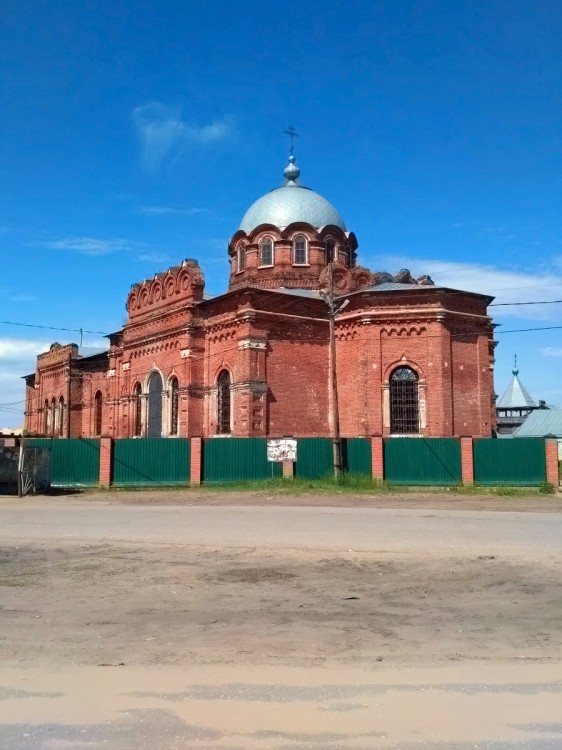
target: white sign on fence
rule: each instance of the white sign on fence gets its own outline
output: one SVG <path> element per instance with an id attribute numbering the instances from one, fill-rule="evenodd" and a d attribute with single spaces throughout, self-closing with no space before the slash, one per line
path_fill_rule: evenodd
<path id="1" fill-rule="evenodd" d="M 273 439 L 267 440 L 267 459 L 271 462 L 296 461 L 297 449 L 297 440 L 292 438 L 283 438 L 281 439 Z"/>

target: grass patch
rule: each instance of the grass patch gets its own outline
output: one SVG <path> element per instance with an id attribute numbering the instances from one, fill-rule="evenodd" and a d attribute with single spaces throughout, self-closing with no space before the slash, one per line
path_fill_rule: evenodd
<path id="1" fill-rule="evenodd" d="M 89 493 L 107 492 L 109 494 L 119 494 L 151 492 L 182 492 L 194 494 L 224 492 L 260 492 L 277 495 L 336 494 L 364 495 L 394 494 L 445 494 L 467 496 L 489 496 L 524 497 L 549 494 L 555 494 L 555 487 L 547 481 L 538 486 L 512 486 L 498 485 L 492 486 L 470 485 L 394 485 L 390 482 L 373 479 L 370 475 L 343 473 L 337 482 L 332 474 L 316 479 L 307 479 L 296 477 L 289 479 L 278 477 L 259 480 L 249 480 L 205 482 L 198 486 L 182 485 L 134 485 L 91 488 L 81 493 L 86 499 Z"/>
<path id="2" fill-rule="evenodd" d="M 391 488 L 388 483 L 375 480 L 370 475 L 360 475 L 343 473 L 337 481 L 330 475 L 317 479 L 305 479 L 297 477 L 290 479 L 279 477 L 261 480 L 251 481 L 209 482 L 202 484 L 198 489 L 202 491 L 271 491 L 280 494 L 290 495 L 299 494 L 317 494 L 339 492 L 344 492 L 352 494 L 373 493 L 383 493 L 390 492 Z"/>

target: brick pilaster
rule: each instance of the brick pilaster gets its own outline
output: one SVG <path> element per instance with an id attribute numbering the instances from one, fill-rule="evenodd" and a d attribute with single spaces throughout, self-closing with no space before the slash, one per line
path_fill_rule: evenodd
<path id="1" fill-rule="evenodd" d="M 467 485 L 474 484 L 474 470 L 473 447 L 473 437 L 460 437 L 461 457 L 461 469 L 462 483 Z"/>
<path id="2" fill-rule="evenodd" d="M 112 473 L 113 447 L 113 440 L 109 437 L 102 437 L 100 440 L 100 454 L 99 477 L 99 485 L 105 487 L 109 487 L 111 483 Z"/>
<path id="3" fill-rule="evenodd" d="M 373 479 L 380 480 L 384 480 L 384 449 L 382 436 L 371 437 L 371 451 L 372 455 L 371 457 L 372 475 Z"/>
<path id="4" fill-rule="evenodd" d="M 190 443 L 190 483 L 193 487 L 201 484 L 202 463 L 202 437 L 192 437 Z"/>
<path id="5" fill-rule="evenodd" d="M 547 438 L 545 441 L 546 463 L 546 481 L 557 487 L 559 486 L 558 448 L 557 440 Z"/>
<path id="6" fill-rule="evenodd" d="M 286 460 L 282 462 L 282 466 L 283 478 L 288 479 L 294 479 L 294 462 L 291 460 Z"/>

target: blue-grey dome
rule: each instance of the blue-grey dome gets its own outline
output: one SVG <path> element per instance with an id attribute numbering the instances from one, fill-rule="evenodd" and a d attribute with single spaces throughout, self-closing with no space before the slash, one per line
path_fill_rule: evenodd
<path id="1" fill-rule="evenodd" d="M 331 203 L 314 191 L 298 184 L 297 180 L 300 173 L 293 157 L 289 157 L 289 165 L 284 172 L 286 181 L 284 185 L 271 191 L 260 198 L 247 210 L 241 222 L 239 229 L 248 234 L 259 225 L 270 224 L 280 228 L 295 222 L 305 222 L 317 228 L 329 225 L 334 225 L 346 231 L 345 223 L 338 212 Z"/>

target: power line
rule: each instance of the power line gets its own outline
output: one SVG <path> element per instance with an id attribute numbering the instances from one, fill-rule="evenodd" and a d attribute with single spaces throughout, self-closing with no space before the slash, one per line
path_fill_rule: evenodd
<path id="1" fill-rule="evenodd" d="M 512 329 L 496 331 L 495 334 L 517 333 L 522 332 L 544 331 L 547 330 L 557 330 L 562 329 L 562 325 L 558 325 L 556 326 L 552 326 L 540 327 L 517 329 Z"/>
<path id="2" fill-rule="evenodd" d="M 508 306 L 531 305 L 554 304 L 562 303 L 562 300 L 551 300 L 549 301 L 526 301 L 522 302 L 502 303 L 493 303 L 489 305 L 489 307 L 496 306 Z"/>
<path id="3" fill-rule="evenodd" d="M 40 329 L 79 333 L 82 334 L 93 334 L 107 336 L 107 332 L 97 330 L 79 329 L 61 327 L 38 324 L 25 323 L 13 321 L 0 320 L 0 324 Z M 501 303 L 492 303 L 487 307 L 506 306 L 520 306 L 558 304 L 562 304 L 562 300 L 549 300 L 545 301 L 532 301 Z M 282 311 L 296 302 L 296 300 L 292 300 L 285 305 L 277 307 L 277 311 Z M 270 312 L 265 310 L 257 310 L 257 312 Z M 466 293 L 459 290 L 459 294 Z M 305 318 L 308 316 L 301 316 Z"/>
<path id="4" fill-rule="evenodd" d="M 40 329 L 61 331 L 70 332 L 94 334 L 107 335 L 107 332 L 82 329 L 77 329 L 53 326 L 42 325 L 2 320 L 0 320 L 0 324 L 10 325 Z"/>

